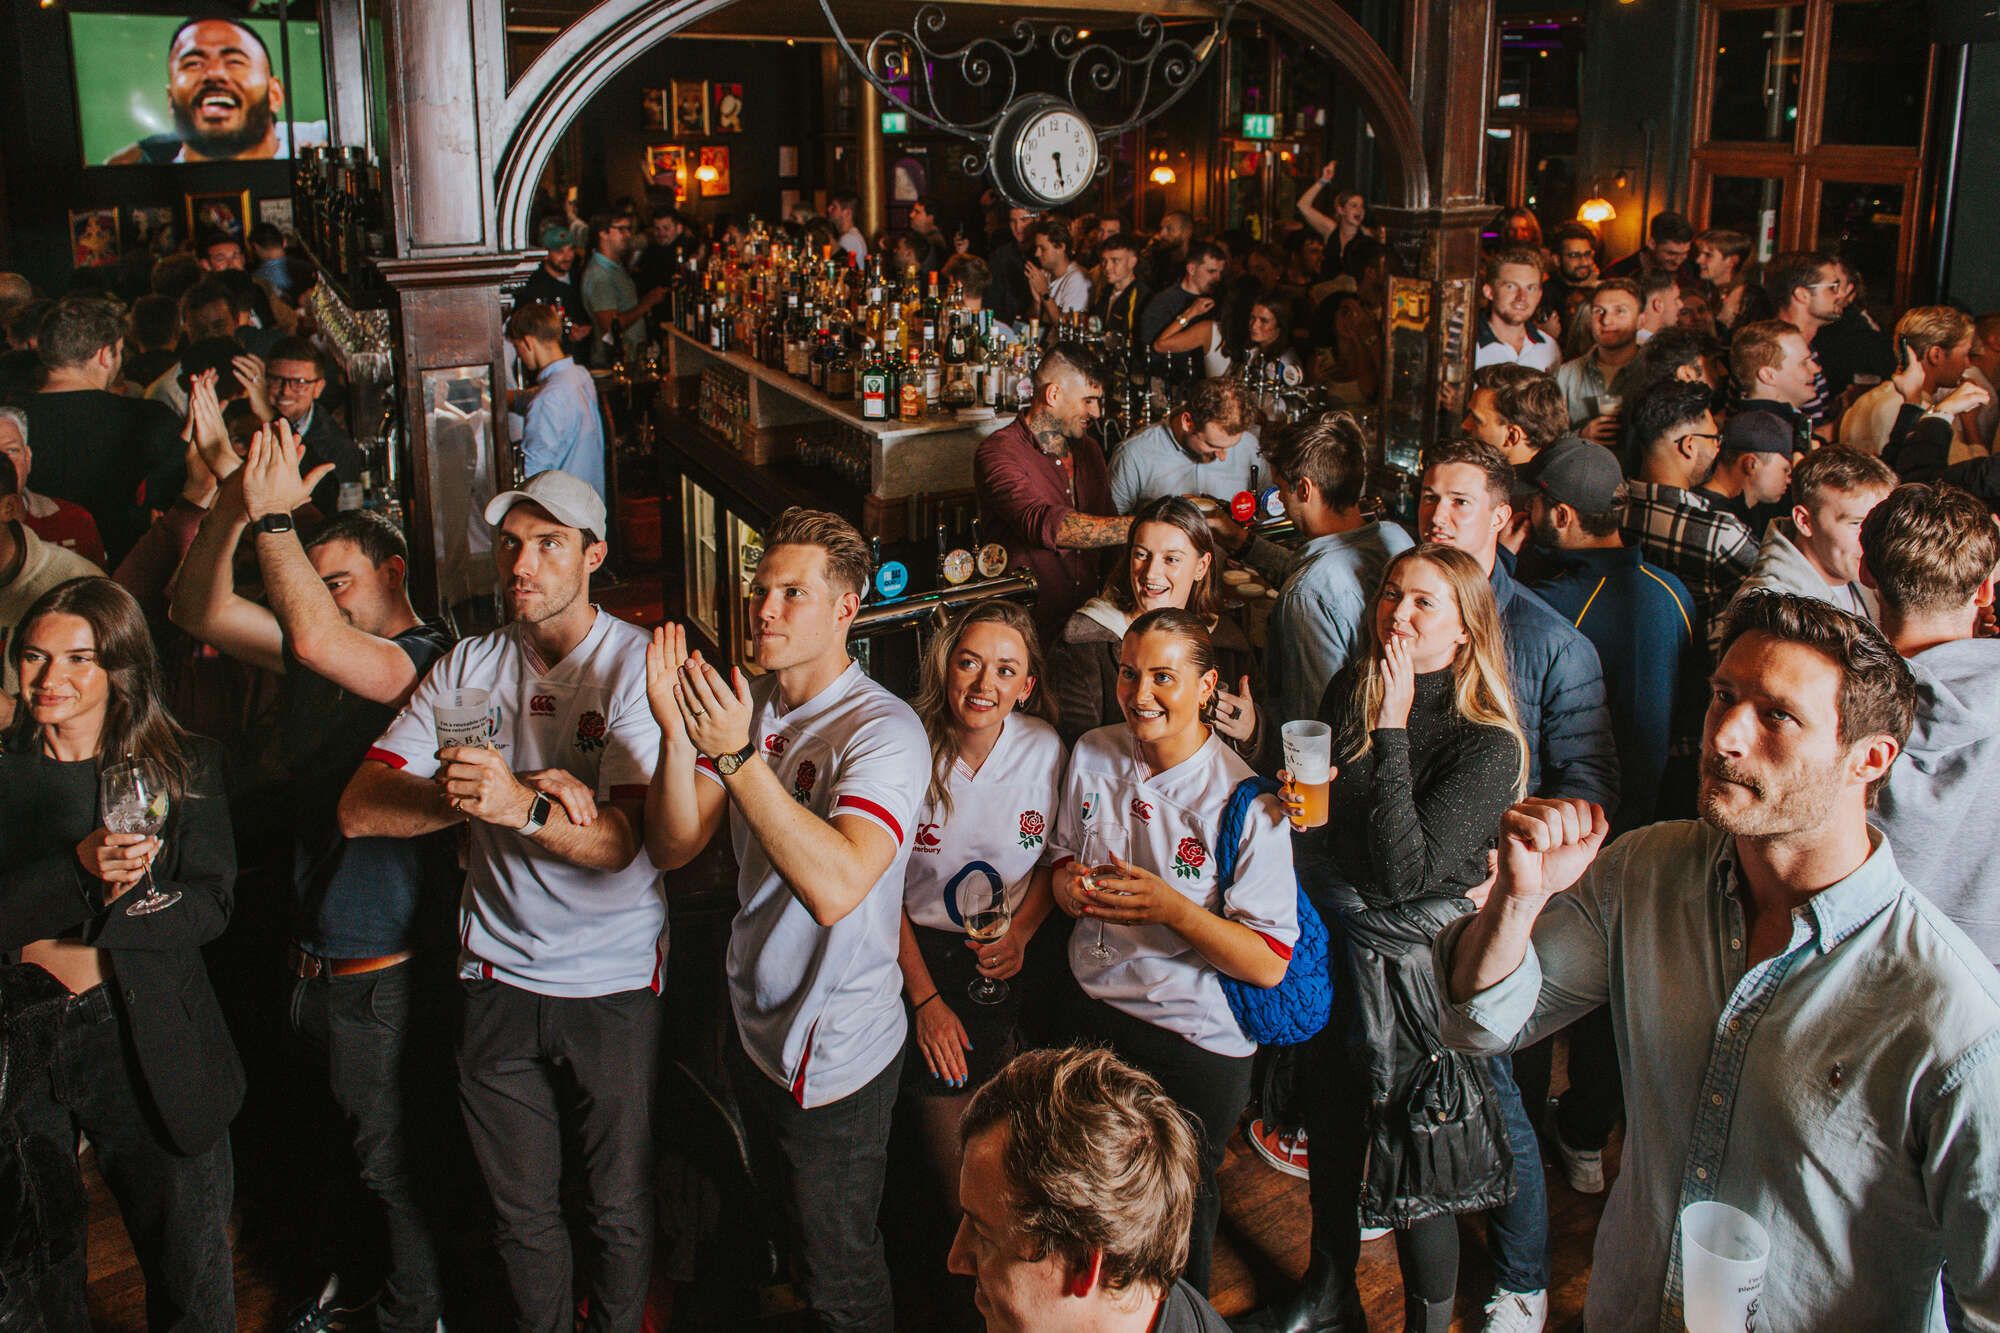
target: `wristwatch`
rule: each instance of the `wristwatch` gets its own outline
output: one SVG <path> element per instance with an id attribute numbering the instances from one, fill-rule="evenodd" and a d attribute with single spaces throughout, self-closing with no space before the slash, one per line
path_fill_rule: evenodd
<path id="1" fill-rule="evenodd" d="M 725 777 L 732 775 L 755 754 L 756 749 L 754 741 L 736 752 L 712 757 L 718 775 Z"/>
<path id="2" fill-rule="evenodd" d="M 281 533 L 294 531 L 294 522 L 291 513 L 273 513 L 253 522 L 249 526 L 253 534 Z"/>
<path id="3" fill-rule="evenodd" d="M 552 809 L 550 798 L 544 793 L 537 792 L 531 804 L 526 821 L 516 831 L 525 836 L 531 836 L 539 831 L 546 825 Z"/>

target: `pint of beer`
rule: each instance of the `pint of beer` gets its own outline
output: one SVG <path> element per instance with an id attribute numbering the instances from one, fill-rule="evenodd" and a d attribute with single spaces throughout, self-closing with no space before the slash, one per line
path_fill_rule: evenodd
<path id="1" fill-rule="evenodd" d="M 1327 822 L 1331 766 L 1332 730 L 1326 723 L 1312 720 L 1286 722 L 1280 730 L 1285 766 L 1289 772 L 1293 791 L 1303 800 L 1303 812 L 1293 820 L 1293 828 L 1301 830 L 1321 827 Z"/>
<path id="2" fill-rule="evenodd" d="M 466 747 L 486 747 L 491 745 L 492 722 L 489 707 L 489 693 L 484 689 L 467 688 L 444 691 L 435 709 L 435 729 L 439 749 Z"/>

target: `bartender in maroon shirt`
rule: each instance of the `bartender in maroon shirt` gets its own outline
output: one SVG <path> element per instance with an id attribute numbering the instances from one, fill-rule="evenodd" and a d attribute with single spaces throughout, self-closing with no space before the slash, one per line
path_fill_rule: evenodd
<path id="1" fill-rule="evenodd" d="M 1101 372 L 1087 355 L 1062 345 L 1047 351 L 1033 377 L 1034 398 L 1028 409 L 981 443 L 975 458 L 975 478 L 984 523 L 1007 548 L 1011 565 L 1027 567 L 1038 578 L 1037 625 L 1044 642 L 1050 642 L 1073 612 L 1101 588 L 1103 551 L 1126 542 L 1132 519 L 1114 514 L 1105 458 L 1092 429 L 1102 409 Z"/>

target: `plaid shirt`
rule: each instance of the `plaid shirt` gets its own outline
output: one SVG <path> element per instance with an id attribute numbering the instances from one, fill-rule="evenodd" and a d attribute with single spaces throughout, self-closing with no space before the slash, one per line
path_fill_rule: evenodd
<path id="1" fill-rule="evenodd" d="M 1627 540 L 1640 546 L 1649 562 L 1679 575 L 1691 593 L 1697 615 L 1704 626 L 1727 606 L 1739 585 L 1755 565 L 1760 546 L 1748 527 L 1735 515 L 1715 509 L 1701 494 L 1668 485 L 1634 481 L 1627 482 L 1631 498 L 1625 512 L 1623 531 Z"/>

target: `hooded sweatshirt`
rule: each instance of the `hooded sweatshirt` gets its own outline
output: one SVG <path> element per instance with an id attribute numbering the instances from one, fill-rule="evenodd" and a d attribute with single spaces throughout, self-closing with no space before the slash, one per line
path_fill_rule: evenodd
<path id="1" fill-rule="evenodd" d="M 1731 598 L 1732 602 L 1759 590 L 1793 594 L 1824 601 L 1874 622 L 1879 617 L 1876 595 L 1857 581 L 1839 585 L 1830 585 L 1799 549 L 1797 528 L 1792 518 L 1773 519 L 1764 536 L 1755 566 Z M 1717 616 L 1710 628 L 1711 650 L 1718 644 L 1723 616 Z"/>
<path id="2" fill-rule="evenodd" d="M 2000 788 L 2000 640 L 1968 639 L 1941 644 L 1907 659 L 1917 683 L 1917 714 L 1906 748 L 1893 765 L 1870 818 L 1889 837 L 1898 865 L 1911 885 L 1961 928 L 1990 960 L 2000 963 L 2000 828 L 1992 817 L 1991 805 Z"/>

